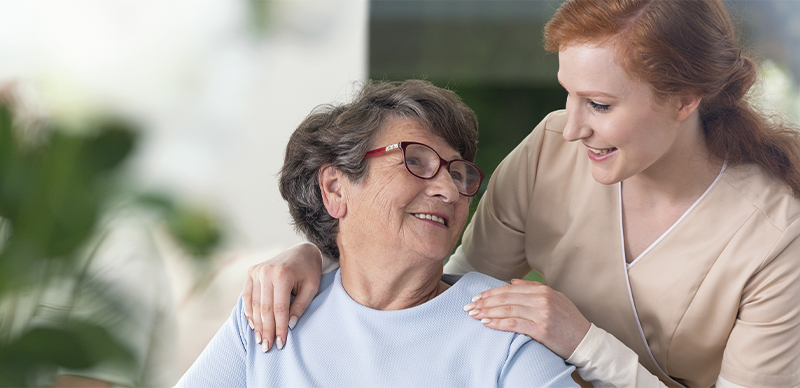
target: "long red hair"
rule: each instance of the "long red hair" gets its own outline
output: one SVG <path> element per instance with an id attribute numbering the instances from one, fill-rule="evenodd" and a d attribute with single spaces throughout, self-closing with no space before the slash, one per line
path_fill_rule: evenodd
<path id="1" fill-rule="evenodd" d="M 702 97 L 699 112 L 708 147 L 712 154 L 733 164 L 756 163 L 769 171 L 791 188 L 796 196 L 800 196 L 800 143 L 797 130 L 784 123 L 776 122 L 760 112 L 749 101 L 747 93 L 757 80 L 755 63 L 741 51 L 736 31 L 728 13 L 720 0 L 694 0 L 672 1 L 648 0 L 567 0 L 557 11 L 544 29 L 545 49 L 556 52 L 568 45 L 591 42 L 608 42 L 615 45 L 620 65 L 631 75 L 650 85 L 657 99 L 664 100 L 687 93 Z"/>

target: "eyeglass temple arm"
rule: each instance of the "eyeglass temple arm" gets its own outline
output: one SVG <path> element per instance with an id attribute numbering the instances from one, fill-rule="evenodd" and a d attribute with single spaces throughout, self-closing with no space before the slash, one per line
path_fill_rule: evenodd
<path id="1" fill-rule="evenodd" d="M 386 146 L 386 147 L 373 150 L 367 152 L 364 157 L 365 158 L 378 155 L 385 153 L 394 149 L 400 148 L 400 143 L 396 143 Z"/>

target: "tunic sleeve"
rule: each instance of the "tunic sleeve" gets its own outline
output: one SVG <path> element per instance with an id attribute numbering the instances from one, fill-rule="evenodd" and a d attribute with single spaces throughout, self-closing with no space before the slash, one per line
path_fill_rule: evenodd
<path id="1" fill-rule="evenodd" d="M 551 387 L 555 388 L 578 387 L 571 375 L 575 368 L 566 364 L 563 360 L 543 345 L 527 336 L 517 335 L 509 350 L 509 357 L 501 373 L 498 383 L 498 387 Z"/>
<path id="2" fill-rule="evenodd" d="M 637 354 L 612 335 L 592 324 L 589 331 L 576 349 L 566 362 L 575 365 L 581 378 L 597 386 L 628 387 L 667 387 L 657 377 L 652 374 L 639 363 Z"/>
<path id="3" fill-rule="evenodd" d="M 749 281 L 742 296 L 738 315 L 725 348 L 720 376 L 733 383 L 745 386 L 776 387 L 797 386 L 800 382 L 800 237 L 800 219 L 788 226 L 758 271 Z"/>
<path id="4" fill-rule="evenodd" d="M 531 270 L 525 254 L 525 225 L 537 170 L 538 158 L 544 139 L 545 127 L 552 113 L 542 121 L 500 164 L 491 176 L 487 190 L 483 196 L 471 221 L 464 233 L 461 247 L 452 257 L 445 268 L 445 272 L 458 273 L 471 268 L 493 277 L 507 281 L 515 277 L 522 277 Z"/>
<path id="5" fill-rule="evenodd" d="M 212 339 L 198 358 L 176 385 L 176 387 L 246 387 L 246 365 L 251 337 L 244 331 L 247 324 L 242 309 L 242 300 L 240 296 L 237 306 L 234 309 L 229 319 Z"/>

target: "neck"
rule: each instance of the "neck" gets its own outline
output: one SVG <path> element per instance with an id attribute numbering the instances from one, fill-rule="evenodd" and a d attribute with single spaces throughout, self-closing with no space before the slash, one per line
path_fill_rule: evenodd
<path id="1" fill-rule="evenodd" d="M 703 194 L 720 173 L 724 161 L 712 155 L 706 144 L 704 135 L 699 122 L 688 123 L 687 135 L 677 141 L 675 149 L 648 169 L 624 181 L 623 187 L 624 193 L 641 197 L 649 197 L 652 201 L 667 202 L 681 202 L 689 200 L 694 200 Z"/>
<path id="2" fill-rule="evenodd" d="M 351 298 L 361 305 L 378 310 L 398 310 L 410 308 L 424 303 L 436 297 L 449 287 L 441 281 L 442 271 L 442 262 L 432 262 L 428 264 L 421 264 L 417 261 L 402 257 L 376 257 L 372 255 L 361 255 L 342 251 L 340 255 L 340 263 L 342 284 L 345 290 Z"/>

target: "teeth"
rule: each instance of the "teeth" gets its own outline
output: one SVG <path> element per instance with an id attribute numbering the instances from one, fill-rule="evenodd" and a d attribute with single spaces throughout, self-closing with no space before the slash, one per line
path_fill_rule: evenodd
<path id="1" fill-rule="evenodd" d="M 419 213 L 421 214 L 412 214 L 416 217 L 420 219 L 423 219 L 435 221 L 443 225 L 445 225 L 445 221 L 444 219 L 434 215 L 428 214 L 423 214 Z"/>
<path id="2" fill-rule="evenodd" d="M 598 155 L 605 155 L 611 152 L 617 148 L 603 149 L 599 149 L 589 148 L 590 151 Z"/>

